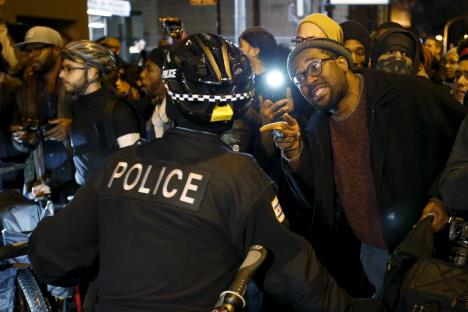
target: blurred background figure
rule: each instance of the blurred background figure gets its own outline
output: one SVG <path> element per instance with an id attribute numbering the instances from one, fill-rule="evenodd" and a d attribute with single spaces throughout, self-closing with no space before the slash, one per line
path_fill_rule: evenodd
<path id="1" fill-rule="evenodd" d="M 433 36 L 428 36 L 425 40 L 423 45 L 425 53 L 424 52 L 425 57 L 424 64 L 425 69 L 431 81 L 437 84 L 443 84 L 443 80 L 441 64 L 442 50 L 442 42 L 438 40 Z M 431 53 L 427 53 L 426 51 L 427 50 Z"/>
<path id="2" fill-rule="evenodd" d="M 367 29 L 359 23 L 355 21 L 347 21 L 340 24 L 343 31 L 344 37 L 343 45 L 352 54 L 353 65 L 355 69 L 360 69 L 368 67 L 369 60 L 371 49 L 370 35 Z"/>
<path id="3" fill-rule="evenodd" d="M 443 84 L 447 86 L 451 90 L 453 86 L 453 84 L 455 77 L 456 70 L 458 66 L 458 58 L 457 47 L 453 47 L 455 48 L 450 49 L 446 54 L 442 56 L 441 62 L 441 66 L 443 77 L 444 77 Z"/>
<path id="4" fill-rule="evenodd" d="M 10 73 L 10 74 L 18 72 L 21 65 L 20 58 L 20 53 L 14 44 L 14 40 L 9 32 L 9 28 L 4 18 L 5 13 L 4 8 L 6 0 L 0 0 L 0 44 L 2 67 L 1 65 L 2 72 Z"/>
<path id="5" fill-rule="evenodd" d="M 121 64 L 121 67 L 119 68 L 117 82 L 116 80 L 115 86 L 120 96 L 124 97 L 129 100 L 136 100 L 140 98 L 140 94 L 139 77 L 141 70 L 139 67 L 134 64 Z"/>
<path id="6" fill-rule="evenodd" d="M 25 60 L 22 53 L 15 45 L 15 40 L 13 34 L 10 29 L 12 25 L 7 23 L 4 18 L 5 12 L 4 8 L 6 1 L 0 0 L 0 168 L 7 168 L 18 164 L 24 162 L 25 154 L 21 153 L 13 147 L 10 137 L 9 127 L 11 123 L 14 107 L 14 105 L 11 105 L 14 100 L 15 94 L 22 84 L 21 80 L 15 75 L 19 75 Z M 6 188 L 12 188 L 21 189 L 23 184 L 23 175 L 21 171 L 21 166 L 17 166 L 18 170 L 13 170 L 7 173 L 0 173 L 0 191 Z M 24 33 L 17 39 L 21 41 L 24 37 Z"/>
<path id="7" fill-rule="evenodd" d="M 280 119 L 285 112 L 292 112 L 294 109 L 294 100 L 292 99 L 291 88 L 286 72 L 286 56 L 280 54 L 280 49 L 273 35 L 268 31 L 261 27 L 252 27 L 245 30 L 239 37 L 239 45 L 241 50 L 247 57 L 251 65 L 255 75 L 254 79 L 255 97 L 253 107 L 256 114 L 258 115 L 261 125 L 267 124 Z M 253 132 L 255 138 L 259 135 L 260 142 L 259 151 L 261 151 L 262 161 L 257 156 L 257 160 L 267 173 L 270 172 L 266 164 L 268 159 L 274 155 L 276 151 L 271 135 L 259 134 L 259 125 Z M 254 144 L 258 143 L 256 139 L 251 139 Z"/>
<path id="8" fill-rule="evenodd" d="M 253 69 L 255 75 L 258 76 L 266 72 L 268 68 L 274 66 L 277 61 L 277 55 L 278 45 L 273 35 L 262 27 L 252 27 L 247 29 L 240 35 L 239 42 L 239 46 L 241 50 L 247 57 Z"/>
<path id="9" fill-rule="evenodd" d="M 107 48 L 113 52 L 116 56 L 119 56 L 120 54 L 121 44 L 119 40 L 116 38 L 107 36 L 97 39 L 95 42 Z"/>
<path id="10" fill-rule="evenodd" d="M 116 70 L 106 74 L 107 81 L 110 82 L 121 96 L 125 97 L 132 100 L 140 98 L 139 92 L 139 88 L 137 84 L 138 77 L 140 69 L 139 69 L 138 65 L 124 61 L 120 56 L 121 42 L 116 38 L 107 36 L 95 40 L 95 42 L 106 48 L 114 54 L 116 61 Z"/>
<path id="11" fill-rule="evenodd" d="M 424 42 L 424 46 L 428 48 L 431 52 L 434 59 L 438 61 L 440 61 L 441 56 L 442 52 L 442 42 L 438 40 L 433 36 L 430 36 L 426 38 Z"/>
<path id="12" fill-rule="evenodd" d="M 183 23 L 179 17 L 162 17 L 158 19 L 162 24 L 163 30 L 164 32 L 164 36 L 167 40 L 168 45 L 180 42 L 187 38 L 189 34 L 184 27 Z M 164 46 L 164 42 L 159 42 L 163 44 Z"/>
<path id="13" fill-rule="evenodd" d="M 466 96 L 468 89 L 468 39 L 463 39 L 459 44 L 457 48 L 458 56 L 459 57 L 458 66 L 455 73 L 455 77 L 453 87 L 453 95 L 457 101 L 461 104 L 466 104 L 467 100 L 467 96 Z"/>

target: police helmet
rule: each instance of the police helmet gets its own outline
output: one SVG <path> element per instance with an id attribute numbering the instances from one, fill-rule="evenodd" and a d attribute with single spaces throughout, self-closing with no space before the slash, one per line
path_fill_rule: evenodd
<path id="1" fill-rule="evenodd" d="M 229 129 L 232 125 L 233 120 L 242 117 L 251 105 L 253 97 L 253 74 L 250 64 L 239 48 L 219 35 L 211 34 L 196 34 L 190 36 L 180 43 L 176 45 L 167 53 L 163 69 L 163 75 L 164 83 L 168 93 L 185 120 L 212 131 L 220 128 Z"/>
<path id="2" fill-rule="evenodd" d="M 112 72 L 117 68 L 115 55 L 108 49 L 101 45 L 92 41 L 86 40 L 81 40 L 77 41 L 70 42 L 62 51 L 62 56 L 76 62 L 84 64 L 86 66 L 91 66 L 97 68 L 102 74 L 106 74 Z"/>

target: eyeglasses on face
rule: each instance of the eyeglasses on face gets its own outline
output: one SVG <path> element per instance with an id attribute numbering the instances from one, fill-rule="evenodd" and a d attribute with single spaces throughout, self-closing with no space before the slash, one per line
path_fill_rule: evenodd
<path id="1" fill-rule="evenodd" d="M 62 66 L 61 70 L 66 73 L 69 73 L 74 70 L 83 70 L 86 68 L 84 67 L 74 67 L 66 65 L 65 65 L 63 66 Z"/>
<path id="2" fill-rule="evenodd" d="M 319 38 L 319 37 L 312 36 L 310 37 L 303 37 L 297 36 L 293 38 L 292 37 L 291 42 L 296 45 L 297 45 L 309 40 L 313 40 Z"/>
<path id="3" fill-rule="evenodd" d="M 337 58 L 333 57 L 327 57 L 329 58 L 319 59 L 315 59 L 310 62 L 305 71 L 297 73 L 294 76 L 294 83 L 299 87 L 304 86 L 306 82 L 307 76 L 308 75 L 315 77 L 319 76 L 321 74 L 322 70 L 323 63 L 330 60 L 334 60 Z"/>

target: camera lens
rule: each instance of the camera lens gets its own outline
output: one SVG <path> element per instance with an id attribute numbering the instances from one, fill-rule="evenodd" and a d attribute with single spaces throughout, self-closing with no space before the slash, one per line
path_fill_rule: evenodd
<path id="1" fill-rule="evenodd" d="M 41 138 L 41 136 L 39 132 L 37 131 L 34 131 L 26 133 L 23 139 L 23 143 L 29 147 L 31 148 L 35 148 L 38 144 Z"/>

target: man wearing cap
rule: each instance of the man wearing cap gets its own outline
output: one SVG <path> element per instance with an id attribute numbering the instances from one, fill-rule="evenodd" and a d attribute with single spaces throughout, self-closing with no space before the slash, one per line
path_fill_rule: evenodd
<path id="1" fill-rule="evenodd" d="M 120 54 L 121 45 L 120 41 L 116 38 L 108 36 L 106 36 L 96 40 L 96 44 L 97 43 L 107 48 L 111 51 L 117 56 Z"/>
<path id="2" fill-rule="evenodd" d="M 16 148 L 23 152 L 31 152 L 25 174 L 25 192 L 34 196 L 42 196 L 51 192 L 55 196 L 60 196 L 62 201 L 73 190 L 73 174 L 74 170 L 72 161 L 69 155 L 70 146 L 67 138 L 70 130 L 71 120 L 70 104 L 66 97 L 61 83 L 58 77 L 62 61 L 60 55 L 63 44 L 61 36 L 57 31 L 49 27 L 35 26 L 26 33 L 25 40 L 16 45 L 26 53 L 28 62 L 27 66 L 32 70 L 32 75 L 24 81 L 22 89 L 18 91 L 16 101 L 16 111 L 11 128 L 13 141 Z"/>
<path id="3" fill-rule="evenodd" d="M 166 130 L 172 127 L 172 121 L 167 117 L 166 110 L 166 103 L 167 99 L 166 94 L 166 90 L 163 83 L 162 76 L 162 70 L 166 49 L 162 47 L 159 47 L 152 50 L 149 54 L 146 60 L 142 71 L 140 74 L 141 87 L 146 96 L 146 99 L 133 103 L 144 123 L 146 124 L 145 129 L 147 139 L 161 138 Z"/>
<path id="4" fill-rule="evenodd" d="M 359 23 L 355 21 L 347 21 L 340 24 L 344 34 L 344 40 L 343 44 L 346 49 L 351 53 L 353 64 L 355 69 L 360 69 L 368 67 L 369 58 L 371 50 L 370 41 L 370 37 L 369 33 L 366 28 Z"/>
<path id="5" fill-rule="evenodd" d="M 288 60 L 289 74 L 310 104 L 317 109 L 303 134 L 293 118 L 285 114 L 285 122 L 279 122 L 263 127 L 262 131 L 278 130 L 284 135 L 275 139 L 276 145 L 282 150 L 284 168 L 297 195 L 314 210 L 313 226 L 322 225 L 337 233 L 348 223 L 361 243 L 361 261 L 369 279 L 376 289 L 376 295 L 381 297 L 385 264 L 389 254 L 420 218 L 430 214 L 434 214 L 433 228 L 438 231 L 448 220 L 447 212 L 438 192 L 438 176 L 446 161 L 457 130 L 465 114 L 465 109 L 442 91 L 432 87 L 431 82 L 408 75 L 395 75 L 369 69 L 358 75 L 350 71 L 351 55 L 342 45 L 327 39 L 306 40 L 292 51 Z"/>
<path id="6" fill-rule="evenodd" d="M 356 296 L 364 296 L 368 295 L 370 286 L 365 277 L 359 258 L 360 243 L 354 236 L 350 228 L 342 228 L 339 235 L 333 235 L 322 228 L 320 230 L 316 225 L 313 230 L 310 224 L 311 212 L 306 209 L 301 209 L 298 204 L 292 214 L 298 216 L 295 218 L 290 218 L 291 228 L 296 229 L 313 244 L 321 261 L 330 272 L 346 290 Z M 326 15 L 318 13 L 314 13 L 305 17 L 300 22 L 297 29 L 297 36 L 293 39 L 293 43 L 299 44 L 305 40 L 317 38 L 325 38 L 336 42 L 343 43 L 343 31 L 340 25 Z M 342 254 L 346 254 L 348 266 L 346 268 L 336 260 L 340 258 Z M 313 233 L 321 233 L 320 237 L 324 236 L 328 238 L 325 242 Z M 330 248 L 329 245 L 341 245 L 340 249 Z"/>

